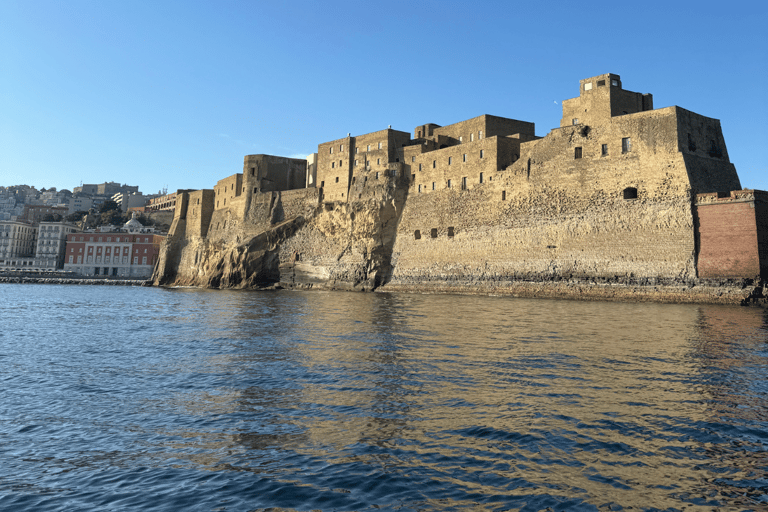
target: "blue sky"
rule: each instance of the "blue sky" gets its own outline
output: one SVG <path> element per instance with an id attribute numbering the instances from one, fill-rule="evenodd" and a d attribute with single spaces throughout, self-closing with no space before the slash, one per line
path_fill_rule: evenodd
<path id="1" fill-rule="evenodd" d="M 183 188 L 212 188 L 217 180 L 242 170 L 243 155 L 260 153 L 300 157 L 316 151 L 318 143 L 388 127 L 406 131 L 428 122 L 444 125 L 487 113 L 533 122 L 540 137 L 559 124 L 562 100 L 577 96 L 579 79 L 609 72 L 620 74 L 625 89 L 653 94 L 655 108 L 676 105 L 721 121 L 728 150 L 744 187 L 768 190 L 764 124 L 768 116 L 768 5 L 764 2 L 513 2 L 391 1 L 387 2 L 89 1 L 0 0 L 0 185 L 24 184 L 71 189 L 81 183 L 113 181 L 137 185 L 146 193 Z"/>

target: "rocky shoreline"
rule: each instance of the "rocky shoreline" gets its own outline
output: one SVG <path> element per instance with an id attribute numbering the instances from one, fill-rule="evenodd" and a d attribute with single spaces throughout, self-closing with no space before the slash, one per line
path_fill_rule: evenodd
<path id="1" fill-rule="evenodd" d="M 508 296 L 526 298 L 534 298 L 620 301 L 625 302 L 644 302 L 702 304 L 715 304 L 768 307 L 768 298 L 763 294 L 764 289 L 762 283 L 732 282 L 710 282 L 704 281 L 685 283 L 646 284 L 615 282 L 591 282 L 562 280 L 544 281 L 511 281 L 485 282 L 481 283 L 456 280 L 457 281 L 423 282 L 417 284 L 399 283 L 389 283 L 376 290 L 382 292 L 402 292 Z"/>

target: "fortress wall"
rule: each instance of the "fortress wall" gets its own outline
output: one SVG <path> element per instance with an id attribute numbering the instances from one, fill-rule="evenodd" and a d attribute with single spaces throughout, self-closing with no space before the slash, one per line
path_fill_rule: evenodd
<path id="1" fill-rule="evenodd" d="M 462 279 L 496 279 L 501 277 L 616 276 L 694 278 L 694 244 L 690 189 L 684 160 L 677 150 L 676 122 L 673 109 L 626 116 L 582 134 L 580 125 L 556 129 L 543 139 L 521 144 L 521 160 L 487 183 L 475 185 L 471 190 L 441 190 L 431 194 L 411 194 L 404 208 L 393 252 L 393 284 L 408 286 L 419 281 Z M 621 153 L 621 139 L 627 137 L 632 141 L 631 152 Z M 626 188 L 637 189 L 637 199 L 623 199 Z M 601 144 L 608 144 L 608 155 L 602 157 Z M 575 147 L 582 147 L 582 158 L 575 158 Z M 528 173 L 527 161 L 530 157 L 532 164 Z"/>
<path id="2" fill-rule="evenodd" d="M 533 123 L 489 115 L 483 115 L 474 118 L 449 125 L 434 128 L 433 133 L 437 136 L 443 136 L 449 138 L 453 144 L 467 143 L 494 136 L 505 136 L 517 133 L 521 133 L 533 135 L 535 127 Z"/>
<path id="3" fill-rule="evenodd" d="M 218 181 L 215 188 L 215 209 L 231 208 L 236 198 L 242 197 L 242 183 L 243 175 L 239 173 Z"/>
<path id="4" fill-rule="evenodd" d="M 187 237 L 194 237 L 205 238 L 207 235 L 214 209 L 215 194 L 213 190 L 209 189 L 204 189 L 188 193 L 187 221 Z"/>
<path id="5" fill-rule="evenodd" d="M 230 207 L 215 209 L 212 213 L 207 235 L 207 239 L 213 242 L 220 243 L 227 243 L 237 241 L 243 239 L 243 219 L 242 210 L 238 207 L 241 206 L 237 204 Z"/>
<path id="6" fill-rule="evenodd" d="M 699 278 L 751 278 L 757 276 L 768 277 L 768 194 L 762 191 L 748 190 L 738 190 L 726 195 L 722 193 L 699 194 L 696 199 L 695 211 L 698 230 L 698 264 Z"/>
<path id="7" fill-rule="evenodd" d="M 307 160 L 260 154 L 255 155 L 247 155 L 244 159 L 243 178 L 244 193 L 251 193 L 304 188 L 307 180 Z"/>
<path id="8" fill-rule="evenodd" d="M 519 155 L 520 140 L 494 136 L 422 154 L 416 156 L 415 161 L 410 163 L 411 173 L 415 175 L 412 186 L 412 194 L 430 193 L 448 188 L 448 180 L 451 180 L 451 188 L 461 188 L 462 178 L 467 177 L 467 189 L 480 184 L 480 174 L 482 173 L 484 181 L 492 181 L 498 170 L 512 163 L 513 156 Z"/>
<path id="9" fill-rule="evenodd" d="M 678 122 L 677 130 L 679 151 L 683 152 L 689 172 L 691 183 L 695 193 L 718 192 L 725 192 L 741 189 L 741 185 L 735 167 L 730 163 L 725 142 L 719 120 L 699 115 L 678 107 L 670 107 L 676 110 Z"/>
<path id="10" fill-rule="evenodd" d="M 346 200 L 347 194 L 352 173 L 352 162 L 357 156 L 352 153 L 352 140 L 350 136 L 321 144 L 318 147 L 317 174 L 317 187 L 322 188 L 324 197 L 329 200 L 340 201 Z"/>

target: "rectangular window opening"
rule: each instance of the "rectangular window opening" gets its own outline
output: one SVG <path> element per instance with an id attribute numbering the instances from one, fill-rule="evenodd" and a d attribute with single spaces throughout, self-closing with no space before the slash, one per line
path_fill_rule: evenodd
<path id="1" fill-rule="evenodd" d="M 607 156 L 608 154 L 608 145 L 606 144 L 602 144 L 601 148 L 601 152 L 602 156 Z"/>
<path id="2" fill-rule="evenodd" d="M 576 147 L 574 153 L 574 158 L 577 159 L 581 159 L 582 157 L 582 147 Z"/>
<path id="3" fill-rule="evenodd" d="M 431 239 L 432 238 L 437 238 L 437 228 L 432 228 L 430 232 Z"/>
<path id="4" fill-rule="evenodd" d="M 622 153 L 626 153 L 631 152 L 631 140 L 628 136 L 627 138 L 622 138 Z"/>
<path id="5" fill-rule="evenodd" d="M 447 228 L 448 232 L 447 234 L 450 238 L 454 237 L 454 227 L 449 227 Z"/>

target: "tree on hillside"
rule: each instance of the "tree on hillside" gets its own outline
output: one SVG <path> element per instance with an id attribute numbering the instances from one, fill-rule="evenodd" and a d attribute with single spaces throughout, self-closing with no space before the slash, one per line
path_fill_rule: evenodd
<path id="1" fill-rule="evenodd" d="M 122 224 L 126 222 L 122 213 L 119 209 L 116 210 L 112 209 L 112 210 L 101 211 L 97 224 L 102 225 L 118 225 Z"/>
<path id="2" fill-rule="evenodd" d="M 120 207 L 119 206 L 115 201 L 111 200 L 106 200 L 101 204 L 99 209 L 99 213 L 103 213 L 112 211 L 117 210 L 119 211 Z"/>
<path id="3" fill-rule="evenodd" d="M 88 213 L 85 211 L 77 211 L 67 216 L 66 215 L 65 220 L 68 222 L 78 222 Z"/>

